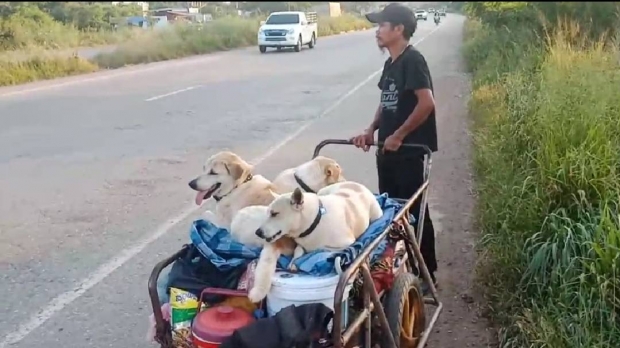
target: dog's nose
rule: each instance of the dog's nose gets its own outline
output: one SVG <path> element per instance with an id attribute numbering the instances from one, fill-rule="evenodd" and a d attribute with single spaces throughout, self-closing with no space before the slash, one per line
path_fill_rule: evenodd
<path id="1" fill-rule="evenodd" d="M 257 229 L 255 233 L 258 237 L 263 238 L 264 238 L 265 234 L 264 236 L 264 233 L 262 229 Z"/>
<path id="2" fill-rule="evenodd" d="M 193 179 L 193 180 L 188 183 L 190 184 L 188 184 L 190 188 L 194 190 L 199 191 L 197 188 L 197 179 Z"/>

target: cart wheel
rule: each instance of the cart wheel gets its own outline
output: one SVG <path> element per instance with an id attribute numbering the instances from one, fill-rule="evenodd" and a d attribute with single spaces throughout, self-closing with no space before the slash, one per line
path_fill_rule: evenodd
<path id="1" fill-rule="evenodd" d="M 426 323 L 423 295 L 419 278 L 410 273 L 400 273 L 395 280 L 391 289 L 384 297 L 383 304 L 390 330 L 395 337 L 396 348 L 415 348 L 425 329 Z M 382 336 L 383 343 L 381 346 L 386 348 L 390 346 L 387 335 L 385 331 Z"/>

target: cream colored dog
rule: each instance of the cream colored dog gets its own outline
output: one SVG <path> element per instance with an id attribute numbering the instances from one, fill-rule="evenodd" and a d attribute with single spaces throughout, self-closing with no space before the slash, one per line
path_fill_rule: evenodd
<path id="1" fill-rule="evenodd" d="M 323 249 L 334 251 L 340 251 L 354 243 L 357 238 L 365 232 L 371 222 L 381 217 L 383 212 L 373 193 L 366 187 L 358 183 L 349 181 L 333 184 L 322 189 L 316 194 L 304 193 L 298 187 L 294 192 L 281 195 L 273 201 L 266 210 L 261 227 L 256 231 L 256 235 L 269 243 L 263 248 L 257 265 L 254 285 L 248 296 L 252 302 L 258 302 L 266 296 L 271 286 L 271 280 L 276 268 L 279 253 L 277 241 L 284 237 L 293 238 L 297 244 L 289 269 L 295 272 L 294 261 L 307 252 Z"/>
<path id="2" fill-rule="evenodd" d="M 202 216 L 219 227 L 228 229 L 236 212 L 245 207 L 253 205 L 269 205 L 276 197 L 275 188 L 271 182 L 262 176 L 252 174 L 253 167 L 239 156 L 229 151 L 222 151 L 210 157 L 204 165 L 204 173 L 188 183 L 193 190 L 198 191 L 195 199 L 196 205 L 201 205 L 204 200 L 212 197 L 216 200 L 215 213 L 208 211 Z"/>
<path id="3" fill-rule="evenodd" d="M 317 157 L 296 167 L 287 169 L 280 173 L 273 182 L 275 192 L 281 194 L 292 192 L 297 188 L 301 188 L 303 191 L 314 193 L 319 190 L 332 184 L 345 181 L 340 165 L 333 159 L 322 156 Z M 267 203 L 264 205 L 248 206 L 238 211 L 232 219 L 230 231 L 234 239 L 243 244 L 259 247 L 267 244 L 264 239 L 257 236 L 255 232 L 261 226 L 266 215 L 265 211 Z"/>
<path id="4" fill-rule="evenodd" d="M 288 193 L 299 187 L 304 191 L 315 193 L 319 190 L 334 183 L 345 181 L 340 165 L 334 160 L 330 158 L 322 156 L 317 157 L 296 167 L 285 170 L 278 175 L 273 181 L 278 193 Z"/>

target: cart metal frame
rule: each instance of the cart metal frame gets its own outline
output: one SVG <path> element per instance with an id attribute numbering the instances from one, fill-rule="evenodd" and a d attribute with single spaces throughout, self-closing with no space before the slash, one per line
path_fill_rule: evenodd
<path id="1" fill-rule="evenodd" d="M 408 262 L 411 269 L 418 269 L 429 286 L 431 298 L 424 298 L 424 303 L 432 305 L 436 307 L 431 319 L 418 343 L 416 348 L 423 348 L 428 340 L 431 332 L 443 308 L 443 303 L 438 299 L 437 291 L 421 253 L 419 246 L 422 240 L 422 233 L 417 234 L 409 222 L 409 210 L 417 200 L 420 200 L 420 210 L 417 220 L 417 231 L 423 231 L 424 221 L 432 160 L 432 152 L 428 146 L 416 144 L 401 144 L 405 147 L 416 148 L 424 151 L 426 157 L 424 169 L 424 182 L 415 194 L 407 200 L 395 199 L 403 205 L 389 226 L 359 254 L 340 276 L 334 299 L 334 314 L 332 336 L 333 348 L 343 348 L 364 323 L 366 328 L 364 342 L 365 348 L 371 348 L 370 331 L 373 311 L 377 314 L 381 327 L 389 337 L 389 341 L 392 347 L 397 347 L 381 302 L 382 293 L 376 292 L 370 271 L 369 258 L 372 251 L 389 235 L 396 235 L 405 241 L 406 252 L 396 274 L 406 271 L 404 265 Z M 361 270 L 363 278 L 363 292 L 365 307 L 353 320 L 343 332 L 341 323 L 343 297 L 346 286 L 354 275 Z M 317 157 L 326 145 L 354 145 L 350 140 L 334 139 L 327 139 L 318 144 L 314 151 L 313 158 Z M 371 145 L 380 148 L 384 145 L 382 141 Z"/>

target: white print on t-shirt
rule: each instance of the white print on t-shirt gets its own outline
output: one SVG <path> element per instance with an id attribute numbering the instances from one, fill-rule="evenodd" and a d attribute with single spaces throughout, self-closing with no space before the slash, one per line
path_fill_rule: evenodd
<path id="1" fill-rule="evenodd" d="M 386 78 L 383 89 L 381 95 L 381 105 L 383 110 L 396 111 L 399 97 L 399 94 L 393 79 L 391 78 Z"/>

